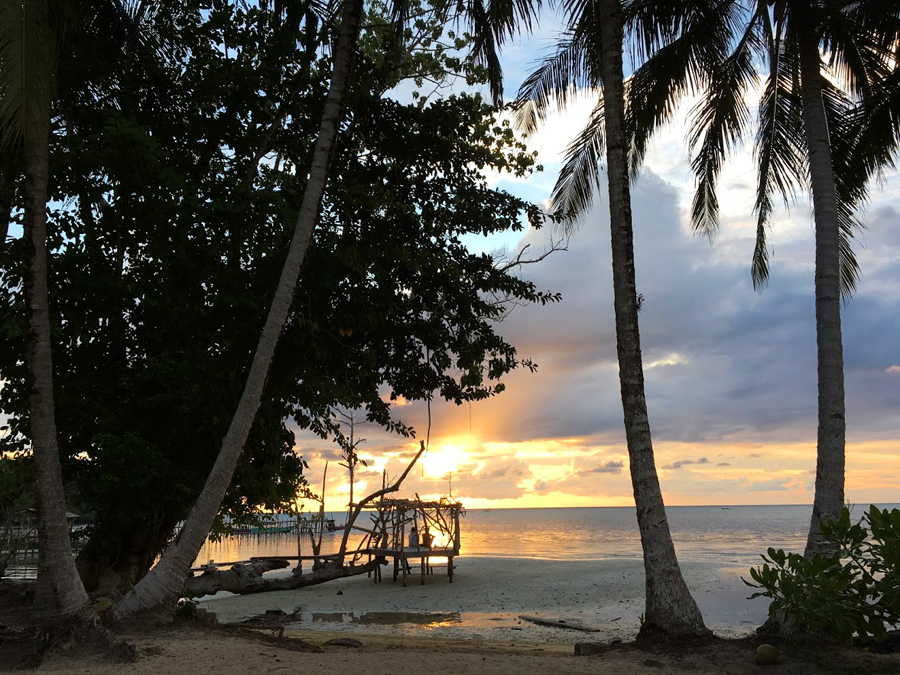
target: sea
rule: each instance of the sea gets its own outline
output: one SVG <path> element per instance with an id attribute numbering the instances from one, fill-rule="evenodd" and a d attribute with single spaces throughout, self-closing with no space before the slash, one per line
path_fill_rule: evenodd
<path id="1" fill-rule="evenodd" d="M 475 509 L 466 511 L 461 521 L 461 555 L 475 557 L 571 560 L 641 559 L 642 552 L 634 507 L 573 508 Z M 764 506 L 671 506 L 666 509 L 677 556 L 681 562 L 721 562 L 757 565 L 769 547 L 799 552 L 804 549 L 812 511 L 812 505 L 768 505 Z M 235 562 L 257 556 L 297 556 L 298 538 L 296 534 L 237 535 L 206 543 L 197 559 L 199 564 L 214 559 L 216 563 Z M 342 532 L 323 534 L 322 553 L 337 552 Z M 310 553 L 308 535 L 301 535 L 299 543 L 303 556 Z M 853 518 L 861 519 L 868 505 L 851 507 Z M 331 515 L 339 525 L 344 521 L 345 514 L 335 513 Z M 350 551 L 361 536 L 354 533 L 350 538 Z M 878 506 L 896 508 L 896 503 Z M 360 524 L 366 520 L 363 513 Z"/>

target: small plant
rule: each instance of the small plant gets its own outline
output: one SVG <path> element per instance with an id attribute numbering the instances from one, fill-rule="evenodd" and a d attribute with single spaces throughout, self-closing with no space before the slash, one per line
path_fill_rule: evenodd
<path id="1" fill-rule="evenodd" d="M 183 598 L 178 603 L 175 612 L 176 619 L 177 618 L 188 620 L 194 620 L 196 617 L 198 609 L 198 602 Z"/>
<path id="2" fill-rule="evenodd" d="M 754 583 L 743 580 L 747 585 L 761 590 L 750 597 L 771 597 L 770 616 L 780 611 L 792 617 L 810 630 L 827 632 L 848 639 L 856 634 L 862 642 L 883 637 L 887 628 L 900 622 L 900 509 L 882 510 L 873 505 L 859 523 L 852 523 L 849 510 L 845 507 L 837 521 L 822 522 L 821 530 L 826 539 L 835 545 L 836 553 L 829 555 L 817 555 L 807 560 L 802 555 L 769 548 L 762 566 L 749 570 Z"/>

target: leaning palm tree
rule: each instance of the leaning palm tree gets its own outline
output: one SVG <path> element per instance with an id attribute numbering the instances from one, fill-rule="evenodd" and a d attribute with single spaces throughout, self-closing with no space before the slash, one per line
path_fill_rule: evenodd
<path id="1" fill-rule="evenodd" d="M 113 609 L 113 617 L 120 622 L 140 612 L 153 611 L 170 606 L 181 594 L 186 576 L 207 537 L 227 490 L 260 405 L 277 345 L 288 316 L 304 259 L 312 237 L 327 179 L 329 166 L 339 126 L 363 9 L 363 0 L 343 0 L 340 29 L 333 55 L 333 74 L 323 110 L 309 174 L 289 250 L 249 371 L 242 396 L 225 437 L 220 451 L 201 493 L 190 512 L 176 541 L 167 548 L 157 565 L 132 588 Z"/>
<path id="2" fill-rule="evenodd" d="M 893 67 L 898 28 L 896 3 L 793 0 L 742 2 L 738 1 L 696 3 L 676 21 L 669 21 L 659 33 L 665 42 L 635 74 L 631 82 L 635 134 L 641 138 L 672 113 L 680 96 L 698 92 L 700 101 L 691 112 L 689 141 L 694 152 L 692 166 L 698 181 L 691 215 L 695 230 L 711 236 L 718 226 L 717 178 L 729 151 L 747 135 L 753 121 L 746 101 L 760 79 L 760 68 L 766 66 L 756 134 L 758 169 L 757 201 L 757 238 L 751 272 L 756 289 L 767 283 L 769 268 L 766 228 L 777 195 L 789 203 L 799 190 L 812 194 L 815 229 L 815 289 L 818 377 L 817 473 L 813 511 L 805 555 L 811 556 L 828 548 L 820 533 L 819 522 L 839 516 L 844 500 L 845 434 L 844 383 L 840 301 L 852 294 L 859 269 L 849 243 L 858 224 L 853 212 L 865 200 L 867 176 L 851 164 L 854 156 L 851 108 L 855 102 L 867 99 L 873 86 L 884 79 Z"/>
<path id="3" fill-rule="evenodd" d="M 578 87 L 603 90 L 586 128 L 573 142 L 551 197 L 554 210 L 567 217 L 570 228 L 587 209 L 600 180 L 600 165 L 605 150 L 611 234 L 614 299 L 619 375 L 633 490 L 644 557 L 645 577 L 645 613 L 641 636 L 659 632 L 671 635 L 708 635 L 698 607 L 685 582 L 676 557 L 655 465 L 644 384 L 638 315 L 639 303 L 636 289 L 629 173 L 636 170 L 626 112 L 626 86 L 623 73 L 624 9 L 619 0 L 598 0 L 569 4 L 569 28 L 557 51 L 522 86 L 517 104 L 517 122 L 527 131 L 532 132 L 554 102 L 563 105 Z"/>

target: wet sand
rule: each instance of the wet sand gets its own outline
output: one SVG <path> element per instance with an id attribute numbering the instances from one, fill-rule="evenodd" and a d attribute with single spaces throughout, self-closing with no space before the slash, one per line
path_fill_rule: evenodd
<path id="1" fill-rule="evenodd" d="M 410 577 L 407 588 L 391 581 L 390 568 L 384 567 L 384 581 L 377 584 L 364 575 L 298 590 L 239 596 L 222 593 L 200 600 L 200 606 L 216 613 L 221 623 L 234 623 L 273 609 L 290 613 L 300 608 L 300 622 L 291 625 L 292 629 L 403 637 L 433 637 L 569 644 L 587 641 L 631 640 L 636 635 L 644 607 L 643 566 L 641 560 L 567 561 L 458 557 L 453 584 L 448 583 L 445 568 L 438 567 L 422 586 L 417 569 Z M 767 609 L 766 599 L 747 600 L 750 590 L 739 579 L 749 573 L 744 565 L 693 562 L 682 565 L 685 578 L 699 604 L 708 626 L 722 637 L 743 637 L 764 621 Z M 574 623 L 598 631 L 593 633 L 537 625 L 519 618 L 521 614 Z"/>

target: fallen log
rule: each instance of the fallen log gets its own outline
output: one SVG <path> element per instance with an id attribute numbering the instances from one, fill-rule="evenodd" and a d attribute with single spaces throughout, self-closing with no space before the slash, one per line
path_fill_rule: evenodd
<path id="1" fill-rule="evenodd" d="M 293 590 L 326 582 L 367 573 L 386 563 L 384 558 L 379 557 L 363 565 L 351 566 L 342 566 L 330 562 L 309 573 L 269 578 L 263 578 L 263 572 L 288 567 L 287 561 L 267 559 L 255 561 L 249 565 L 236 564 L 230 570 L 218 571 L 208 571 L 199 576 L 186 579 L 183 595 L 188 598 L 214 594 L 220 591 L 226 591 L 238 594 L 246 594 L 285 590 Z"/>
<path id="2" fill-rule="evenodd" d="M 560 619 L 561 620 L 548 619 L 527 615 L 519 615 L 519 619 L 540 625 L 550 627 L 580 631 L 585 632 L 599 632 L 603 629 L 587 627 L 577 622 L 572 622 Z"/>

